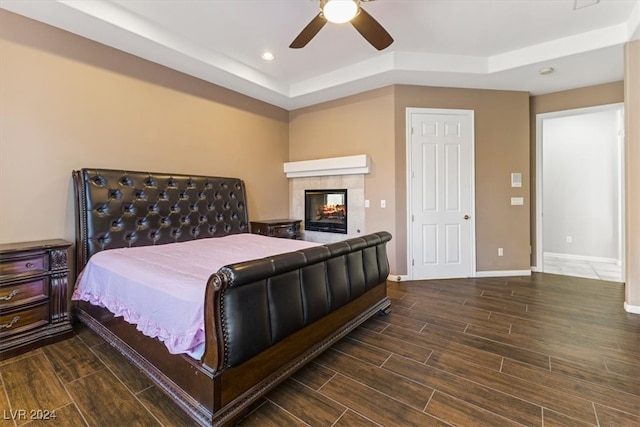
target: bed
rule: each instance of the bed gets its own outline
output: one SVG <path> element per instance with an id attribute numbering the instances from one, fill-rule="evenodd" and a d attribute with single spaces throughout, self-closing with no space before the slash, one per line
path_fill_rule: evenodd
<path id="1" fill-rule="evenodd" d="M 386 293 L 388 266 L 386 246 L 392 235 L 383 231 L 324 245 L 312 245 L 291 251 L 214 267 L 202 285 L 203 324 L 201 350 L 197 355 L 173 352 L 159 339 L 142 334 L 135 325 L 92 301 L 76 300 L 73 304 L 74 317 L 106 340 L 143 372 L 199 425 L 230 425 L 239 420 L 258 399 L 327 348 L 373 315 L 390 311 L 390 302 Z M 243 180 L 235 178 L 99 169 L 83 169 L 72 172 L 76 198 L 76 273 L 80 277 L 92 256 L 113 249 L 168 245 L 162 248 L 176 248 L 185 242 L 216 239 L 205 243 L 225 242 L 227 238 L 244 238 L 249 229 L 246 193 Z"/>

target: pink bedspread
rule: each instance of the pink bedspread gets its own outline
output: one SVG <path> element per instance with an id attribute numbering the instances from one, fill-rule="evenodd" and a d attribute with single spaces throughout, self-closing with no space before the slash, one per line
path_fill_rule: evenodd
<path id="1" fill-rule="evenodd" d="M 244 233 L 224 237 L 201 239 L 192 241 L 153 246 L 105 250 L 92 256 L 78 278 L 72 299 L 86 301 L 106 308 L 117 316 L 123 316 L 124 320 L 135 325 L 143 334 L 160 339 L 172 354 L 189 352 L 204 341 L 204 298 L 206 283 L 211 274 L 228 264 L 275 255 L 318 245 L 311 242 L 276 238 Z"/>

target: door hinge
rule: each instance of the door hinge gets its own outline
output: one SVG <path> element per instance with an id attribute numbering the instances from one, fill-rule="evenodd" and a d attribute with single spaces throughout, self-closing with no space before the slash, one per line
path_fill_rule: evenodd
<path id="1" fill-rule="evenodd" d="M 415 128 L 411 127 L 411 135 L 415 134 L 414 133 L 414 129 Z"/>
<path id="2" fill-rule="evenodd" d="M 412 266 L 416 265 L 415 264 L 415 260 L 413 258 L 412 260 Z"/>
<path id="3" fill-rule="evenodd" d="M 411 217 L 411 221 L 414 222 L 414 216 L 412 213 Z"/>

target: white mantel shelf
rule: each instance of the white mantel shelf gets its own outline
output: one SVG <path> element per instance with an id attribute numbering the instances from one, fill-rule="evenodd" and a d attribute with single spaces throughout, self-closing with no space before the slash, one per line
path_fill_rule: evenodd
<path id="1" fill-rule="evenodd" d="M 288 178 L 295 178 L 317 176 L 339 175 L 362 174 L 368 174 L 370 166 L 369 156 L 365 154 L 359 155 L 319 159 L 284 163 L 284 172 Z"/>

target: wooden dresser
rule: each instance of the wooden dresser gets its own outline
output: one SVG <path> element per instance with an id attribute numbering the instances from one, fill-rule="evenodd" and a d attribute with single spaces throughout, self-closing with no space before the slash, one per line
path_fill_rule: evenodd
<path id="1" fill-rule="evenodd" d="M 274 237 L 294 239 L 300 239 L 302 236 L 300 228 L 301 220 L 289 219 L 272 219 L 274 220 L 251 221 L 251 233 L 264 235 Z"/>
<path id="2" fill-rule="evenodd" d="M 48 342 L 63 338 L 72 334 L 72 329 L 68 298 L 68 266 L 67 262 L 70 243 L 61 239 L 5 244 L 0 244 L 0 360 L 10 357 Z"/>

